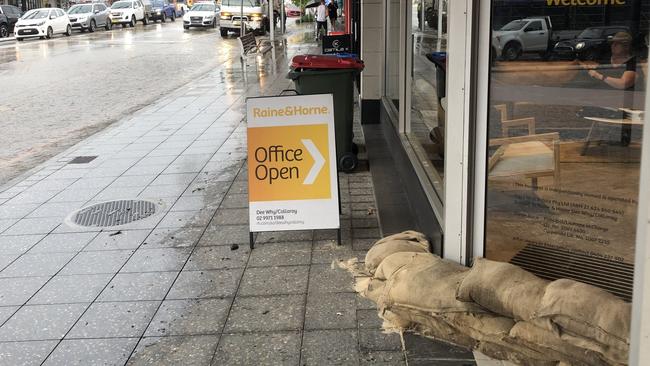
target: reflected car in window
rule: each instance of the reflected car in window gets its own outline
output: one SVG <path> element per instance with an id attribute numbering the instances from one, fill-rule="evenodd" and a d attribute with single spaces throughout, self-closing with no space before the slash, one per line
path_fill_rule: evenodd
<path id="1" fill-rule="evenodd" d="M 493 32 L 492 41 L 492 47 L 494 56 L 505 60 L 512 61 L 517 60 L 523 53 L 536 53 L 545 58 L 550 48 L 553 31 L 550 17 L 533 17 L 523 19 L 513 20 L 498 30 Z"/>
<path id="2" fill-rule="evenodd" d="M 554 46 L 554 53 L 556 57 L 564 59 L 577 59 L 589 61 L 596 61 L 605 58 L 609 55 L 610 49 L 609 41 L 613 38 L 616 33 L 623 32 L 630 33 L 630 28 L 623 26 L 601 26 L 597 27 L 590 27 L 583 30 L 576 38 L 559 42 Z"/>

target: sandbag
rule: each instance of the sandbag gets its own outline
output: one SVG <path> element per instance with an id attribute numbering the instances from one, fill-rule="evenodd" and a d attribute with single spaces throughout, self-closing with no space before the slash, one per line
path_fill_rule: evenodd
<path id="1" fill-rule="evenodd" d="M 472 338 L 452 327 L 441 318 L 433 316 L 428 313 L 398 306 L 392 306 L 390 312 L 392 318 L 398 317 L 404 322 L 412 322 L 411 329 L 415 332 L 428 337 L 447 342 L 470 349 L 475 348 L 479 343 Z"/>
<path id="2" fill-rule="evenodd" d="M 460 301 L 472 301 L 498 314 L 520 320 L 528 320 L 532 318 L 540 302 L 549 281 L 544 280 L 512 264 L 493 261 L 481 258 L 476 258 L 472 268 L 460 284 L 456 296 Z"/>
<path id="3" fill-rule="evenodd" d="M 562 333 L 560 337 L 563 342 L 570 344 L 583 349 L 595 352 L 601 355 L 602 359 L 606 360 L 608 365 L 627 365 L 628 359 L 628 350 L 619 349 L 590 339 L 572 335 L 568 333 Z"/>
<path id="4" fill-rule="evenodd" d="M 422 253 L 429 253 L 429 246 L 427 241 L 426 243 L 402 239 L 393 239 L 391 240 L 377 242 L 367 253 L 365 259 L 365 269 L 372 274 L 383 260 L 391 254 L 403 252 Z"/>
<path id="5" fill-rule="evenodd" d="M 407 265 L 415 265 L 436 263 L 439 257 L 429 253 L 399 252 L 390 255 L 383 260 L 376 270 L 373 277 L 377 279 L 387 280 L 401 268 Z"/>
<path id="6" fill-rule="evenodd" d="M 379 316 L 384 320 L 382 328 L 386 329 L 387 327 L 392 328 L 398 328 L 404 331 L 404 330 L 413 329 L 414 323 L 409 318 L 400 316 L 399 314 L 394 312 L 390 310 L 385 309 L 379 312 Z"/>
<path id="7" fill-rule="evenodd" d="M 512 319 L 495 314 L 487 313 L 446 313 L 441 316 L 447 323 L 461 332 L 479 341 L 494 341 L 503 339 L 507 337 L 515 323 Z"/>
<path id="8" fill-rule="evenodd" d="M 613 295 L 599 288 L 568 279 L 561 279 L 552 282 L 547 286 L 541 301 L 537 315 L 540 318 L 547 318 L 560 329 L 560 333 L 595 341 L 604 345 L 621 350 L 628 350 L 629 342 L 631 318 L 631 304 L 627 303 Z"/>
<path id="9" fill-rule="evenodd" d="M 387 277 L 385 292 L 382 300 L 387 308 L 399 306 L 433 314 L 441 314 L 453 312 L 464 312 L 485 313 L 483 309 L 474 303 L 458 301 L 455 297 L 457 286 L 467 273 L 467 268 L 453 262 L 442 259 L 432 254 L 409 253 L 414 258 L 419 258 L 419 260 L 414 259 L 398 268 L 394 267 L 389 268 L 392 273 Z M 388 257 L 380 266 L 377 271 L 378 275 L 390 272 L 387 267 L 393 263 L 395 258 L 404 258 L 406 253 L 397 253 Z"/>
<path id="10" fill-rule="evenodd" d="M 384 292 L 385 286 L 385 281 L 373 278 L 360 278 L 356 280 L 355 286 L 355 290 L 362 296 L 369 299 L 378 304 L 380 303 L 380 298 Z"/>
<path id="11" fill-rule="evenodd" d="M 439 317 L 459 332 L 478 341 L 478 349 L 491 356 L 498 359 L 514 361 L 521 365 L 538 366 L 554 365 L 556 361 L 537 349 L 511 343 L 509 336 L 511 330 L 515 324 L 514 320 L 510 318 L 491 313 L 476 314 L 468 313 L 448 313 Z"/>
<path id="12" fill-rule="evenodd" d="M 502 360 L 507 360 L 521 366 L 559 366 L 558 361 L 551 360 L 542 353 L 533 349 L 523 349 L 517 346 L 504 345 L 503 343 L 496 343 L 488 341 L 483 341 L 478 344 L 477 350 L 482 353 L 495 359 Z"/>
<path id="13" fill-rule="evenodd" d="M 547 356 L 558 361 L 563 361 L 576 366 L 606 366 L 610 364 L 599 353 L 576 346 L 560 338 L 553 332 L 537 326 L 530 322 L 521 321 L 516 323 L 511 330 L 509 335 L 514 343 L 518 343 L 530 348 L 542 349 Z"/>
<path id="14" fill-rule="evenodd" d="M 404 232 L 391 235 L 383 238 L 377 241 L 375 245 L 390 241 L 399 240 L 411 241 L 418 242 L 423 244 L 427 244 L 428 248 L 429 243 L 425 235 L 421 233 L 414 231 L 404 231 Z"/>

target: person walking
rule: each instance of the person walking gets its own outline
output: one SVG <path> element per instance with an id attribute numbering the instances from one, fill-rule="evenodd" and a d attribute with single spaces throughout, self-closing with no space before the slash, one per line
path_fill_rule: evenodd
<path id="1" fill-rule="evenodd" d="M 328 9 L 325 4 L 325 0 L 320 0 L 320 4 L 316 10 L 316 20 L 317 24 L 316 39 L 318 42 L 322 37 L 320 31 L 322 28 L 326 36 L 327 32 L 327 27 Z"/>
<path id="2" fill-rule="evenodd" d="M 333 30 L 336 30 L 336 23 L 338 15 L 338 7 L 335 0 L 330 0 L 330 2 L 327 6 L 330 23 Z"/>

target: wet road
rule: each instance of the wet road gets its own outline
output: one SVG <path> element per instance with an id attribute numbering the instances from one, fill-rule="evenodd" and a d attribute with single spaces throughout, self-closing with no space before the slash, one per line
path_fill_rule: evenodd
<path id="1" fill-rule="evenodd" d="M 179 20 L 174 23 L 158 24 L 144 26 L 139 24 L 134 28 L 116 28 L 111 31 L 100 30 L 94 33 L 76 34 L 72 37 L 56 36 L 50 40 L 33 39 L 18 43 L 0 43 L 0 185 L 113 122 L 154 101 L 161 96 L 221 65 L 237 62 L 239 42 L 233 37 L 222 40 L 217 29 L 184 31 Z"/>

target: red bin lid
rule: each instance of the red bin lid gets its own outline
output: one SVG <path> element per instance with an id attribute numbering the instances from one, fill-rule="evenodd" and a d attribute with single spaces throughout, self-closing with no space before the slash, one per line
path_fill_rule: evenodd
<path id="1" fill-rule="evenodd" d="M 335 55 L 299 55 L 292 58 L 291 67 L 295 69 L 356 69 L 360 71 L 364 69 L 364 64 L 361 60 L 354 58 L 339 57 Z"/>

